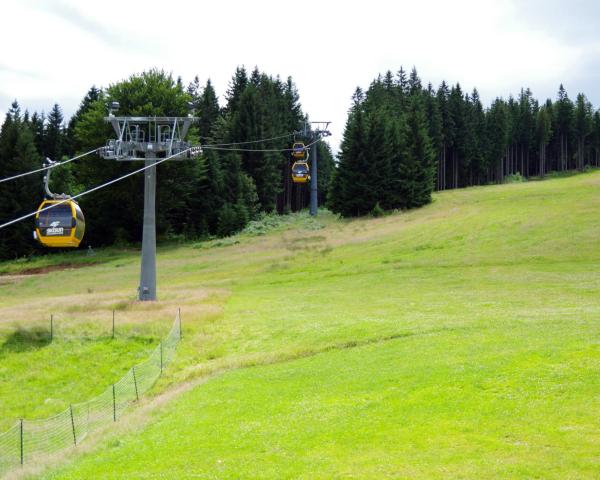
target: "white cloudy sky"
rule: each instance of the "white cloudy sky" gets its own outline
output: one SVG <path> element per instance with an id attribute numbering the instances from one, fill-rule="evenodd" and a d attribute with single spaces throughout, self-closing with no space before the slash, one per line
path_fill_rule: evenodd
<path id="1" fill-rule="evenodd" d="M 459 82 L 466 91 L 476 87 L 487 104 L 495 97 L 518 93 L 521 86 L 529 86 L 538 98 L 554 97 L 558 86 L 563 81 L 572 99 L 582 90 L 597 108 L 600 104 L 600 33 L 596 27 L 600 14 L 600 2 L 588 1 L 525 0 L 333 1 L 306 0 L 302 2 L 268 1 L 142 1 L 4 0 L 0 6 L 0 113 L 2 119 L 12 100 L 17 98 L 23 109 L 48 111 L 56 101 L 69 117 L 91 85 L 105 86 L 154 66 L 181 76 L 186 84 L 197 74 L 203 84 L 210 76 L 221 100 L 236 66 L 257 67 L 271 75 L 292 76 L 298 87 L 303 107 L 313 120 L 332 120 L 334 150 L 340 140 L 351 95 L 357 85 L 365 87 L 380 72 L 416 66 L 422 79 L 437 86 L 443 78 L 452 83 Z"/>

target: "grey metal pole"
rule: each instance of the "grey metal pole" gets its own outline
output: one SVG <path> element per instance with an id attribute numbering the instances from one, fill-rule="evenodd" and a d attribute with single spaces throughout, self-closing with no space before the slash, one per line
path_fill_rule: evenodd
<path id="1" fill-rule="evenodd" d="M 146 158 L 145 163 L 148 168 L 145 172 L 144 205 L 143 228 L 141 271 L 139 291 L 139 300 L 144 301 L 151 301 L 156 300 L 156 222 L 155 209 L 156 187 L 156 158 Z"/>
<path id="2" fill-rule="evenodd" d="M 24 436 L 23 419 L 20 419 L 20 464 L 23 465 L 24 463 Z"/>
<path id="3" fill-rule="evenodd" d="M 310 215 L 315 216 L 317 215 L 318 203 L 318 176 L 317 178 L 318 170 L 317 146 L 317 142 L 315 142 L 312 147 L 312 155 L 310 169 L 311 174 L 310 197 Z"/>

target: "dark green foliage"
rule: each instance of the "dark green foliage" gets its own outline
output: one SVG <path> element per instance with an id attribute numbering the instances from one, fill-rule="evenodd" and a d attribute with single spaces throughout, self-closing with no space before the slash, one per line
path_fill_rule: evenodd
<path id="1" fill-rule="evenodd" d="M 92 86 L 83 99 L 78 109 L 69 121 L 66 133 L 67 154 L 71 156 L 75 155 L 75 152 L 79 152 L 83 150 L 83 146 L 79 143 L 78 138 L 75 133 L 75 125 L 77 125 L 85 114 L 103 97 L 103 92 L 95 86 Z"/>
<path id="2" fill-rule="evenodd" d="M 210 79 L 209 78 L 201 94 L 195 101 L 195 105 L 197 109 L 196 115 L 199 117 L 198 128 L 202 135 L 208 135 L 210 132 L 212 127 L 219 117 L 220 113 L 220 109 L 217 96 Z"/>
<path id="3" fill-rule="evenodd" d="M 371 215 L 376 218 L 383 216 L 385 213 L 384 209 L 380 206 L 379 202 L 377 202 L 371 212 Z"/>
<path id="4" fill-rule="evenodd" d="M 86 94 L 76 112 L 65 127 L 61 109 L 55 104 L 48 116 L 35 112 L 22 118 L 17 103 L 3 126 L 0 159 L 0 175 L 5 176 L 40 167 L 42 154 L 58 161 L 95 149 L 114 136 L 112 128 L 105 120 L 108 102 L 120 102 L 119 116 L 187 116 L 190 101 L 200 121 L 189 132 L 188 139 L 207 145 L 203 158 L 195 161 L 167 162 L 159 166 L 157 172 L 157 232 L 160 238 L 200 237 L 214 234 L 227 235 L 240 230 L 262 211 L 292 209 L 291 199 L 295 194 L 294 208 L 301 208 L 308 203 L 308 188 L 292 186 L 289 173 L 290 161 L 288 150 L 293 142 L 292 133 L 301 129 L 305 117 L 300 105 L 298 92 L 291 78 L 284 80 L 266 75 L 255 67 L 249 79 L 244 67 L 238 67 L 226 95 L 226 106 L 222 110 L 210 79 L 202 89 L 197 76 L 185 89 L 181 80 L 161 70 L 153 70 L 132 76 L 103 90 L 93 86 Z M 140 240 L 142 231 L 143 175 L 136 175 L 81 199 L 80 203 L 88 221 L 84 243 L 95 245 L 136 242 Z M 94 155 L 53 170 L 50 186 L 57 193 L 75 194 L 139 168 L 143 163 L 105 161 Z M 42 198 L 41 174 L 23 181 L 1 185 L 8 197 L 0 208 L 4 220 L 35 209 Z M 32 223 L 23 222 L 16 228 L 3 232 L 0 256 L 7 257 L 27 253 L 35 248 L 31 235 Z M 317 145 L 320 168 L 319 180 L 321 201 L 325 201 L 334 166 L 333 156 L 326 145 Z M 221 149 L 210 149 L 210 144 L 227 144 Z M 242 143 L 258 139 L 265 139 L 256 143 Z M 252 151 L 237 151 L 241 147 Z"/>
<path id="5" fill-rule="evenodd" d="M 593 126 L 593 120 L 592 105 L 588 101 L 583 93 L 577 94 L 577 96 L 574 114 L 574 133 L 575 131 L 577 145 L 576 150 L 576 168 L 583 170 L 586 156 L 586 141 L 588 137 L 592 132 Z"/>
<path id="6" fill-rule="evenodd" d="M 107 102 L 116 101 L 120 103 L 119 115 L 187 116 L 190 97 L 170 75 L 156 69 L 130 78 L 108 88 L 104 94 L 88 93 L 88 97 L 96 96 L 96 100 L 82 101 L 81 114 L 72 127 L 74 134 L 74 142 L 83 150 L 90 150 L 104 143 L 115 134 L 105 120 Z M 117 241 L 138 241 L 141 237 L 141 230 L 143 195 L 143 176 L 136 175 L 81 200 L 81 206 L 89 220 L 85 240 L 93 245 L 113 243 Z M 203 161 L 193 162 L 166 162 L 157 168 L 157 235 L 162 236 L 187 234 L 196 235 L 199 222 L 195 194 L 204 175 L 205 165 Z M 105 161 L 95 157 L 89 157 L 77 164 L 77 180 L 88 187 L 99 184 L 141 167 L 142 163 Z"/>
<path id="7" fill-rule="evenodd" d="M 564 87 L 560 85 L 556 103 L 548 100 L 541 106 L 528 88 L 521 89 L 518 98 L 496 99 L 489 108 L 485 109 L 475 88 L 471 94 L 464 94 L 459 84 L 450 86 L 443 80 L 436 92 L 430 83 L 424 90 L 415 67 L 408 76 L 401 67 L 394 79 L 390 71 L 374 80 L 365 94 L 358 88 L 355 93 L 330 191 L 329 204 L 333 210 L 346 216 L 366 214 L 377 204 L 383 209 L 416 207 L 429 201 L 431 192 L 429 182 L 433 176 L 434 188 L 441 190 L 495 182 L 503 183 L 507 177 L 526 179 L 534 174 L 542 176 L 550 171 L 572 168 L 585 169 L 587 165 L 600 166 L 600 113 L 595 111 L 582 93 L 578 95 L 575 104 L 570 100 Z"/>
<path id="8" fill-rule="evenodd" d="M 373 212 L 379 209 L 410 208 L 422 205 L 430 201 L 435 179 L 435 156 L 429 132 L 428 113 L 439 119 L 439 112 L 432 109 L 415 70 L 411 74 L 410 80 L 406 82 L 402 68 L 398 76 L 398 82 L 392 82 L 390 72 L 386 74 L 383 81 L 379 78 L 372 83 L 365 97 L 358 88 L 353 97 L 353 106 L 348 119 L 339 157 L 339 164 L 332 181 L 329 204 L 332 210 L 346 216 L 355 216 Z"/>
<path id="9" fill-rule="evenodd" d="M 366 140 L 367 124 L 361 98 L 361 93 L 358 89 L 354 97 L 355 103 L 349 115 L 343 137 L 337 170 L 332 180 L 331 195 L 329 201 L 329 206 L 334 212 L 338 212 L 344 216 L 355 216 L 367 214 L 375 205 L 368 206 L 364 201 L 364 197 L 372 193 L 368 191 L 369 183 L 367 169 L 368 149 Z"/>
<path id="10" fill-rule="evenodd" d="M 3 178 L 41 167 L 41 158 L 35 146 L 31 124 L 23 121 L 18 104 L 15 100 L 10 108 L 0 131 L 0 177 Z M 35 174 L 0 184 L 0 224 L 20 215 L 31 212 L 37 208 L 42 199 L 41 180 L 41 174 Z M 34 222 L 22 221 L 2 230 L 0 237 L 0 258 L 13 258 L 32 253 L 36 248 L 32 235 Z"/>
<path id="11" fill-rule="evenodd" d="M 424 205 L 431 201 L 431 194 L 434 188 L 435 168 L 435 155 L 427 129 L 426 117 L 421 99 L 417 96 L 413 96 L 410 100 L 407 115 L 406 154 L 405 161 L 401 163 L 400 175 L 405 192 L 404 205 L 399 205 L 406 208 L 412 208 Z"/>
<path id="12" fill-rule="evenodd" d="M 574 104 L 561 84 L 556 101 L 537 102 L 529 89 L 522 89 L 517 98 L 496 99 L 488 109 L 483 106 L 476 89 L 465 95 L 459 84 L 449 85 L 443 81 L 436 91 L 430 83 L 425 89 L 415 67 L 409 74 L 401 67 L 395 75 L 391 70 L 376 78 L 365 93 L 359 88 L 354 92 L 337 164 L 328 145 L 320 141 L 310 152 L 318 158 L 319 202 L 346 216 L 377 214 L 382 210 L 414 208 L 431 201 L 431 191 L 504 181 L 508 177 L 543 175 L 553 170 L 600 165 L 600 116 L 581 93 Z M 292 160 L 288 151 L 294 140 L 310 140 L 290 133 L 302 130 L 308 118 L 302 110 L 298 93 L 291 78 L 271 77 L 255 67 L 249 75 L 244 67 L 237 67 L 229 85 L 223 109 L 210 80 L 202 87 L 197 76 L 185 89 L 181 78 L 153 69 L 103 89 L 91 87 L 66 127 L 60 106 L 55 104 L 48 113 L 21 114 L 18 104 L 13 104 L 0 132 L 0 177 L 41 167 L 43 156 L 59 161 L 96 148 L 115 136 L 106 119 L 108 101 L 120 101 L 119 115 L 186 116 L 191 101 L 200 122 L 189 131 L 188 139 L 205 144 L 204 156 L 195 162 L 168 162 L 158 167 L 157 225 L 159 237 L 199 237 L 230 234 L 243 229 L 246 223 L 264 212 L 291 212 L 309 205 L 309 185 L 292 184 L 290 174 Z M 135 176 L 80 200 L 88 220 L 85 241 L 94 245 L 138 241 L 141 237 L 143 176 Z M 52 171 L 50 188 L 57 193 L 75 194 L 140 167 L 141 163 L 113 162 L 91 156 Z M 0 186 L 5 200 L 0 209 L 4 221 L 35 209 L 42 198 L 41 174 Z M 31 239 L 32 222 L 5 231 L 0 240 L 0 258 L 27 254 L 37 248 Z"/>
<path id="13" fill-rule="evenodd" d="M 597 167 L 600 166 L 600 111 L 596 111 L 593 116 L 593 121 L 591 139 L 591 156 L 592 160 L 591 163 Z"/>
<path id="14" fill-rule="evenodd" d="M 64 152 L 66 153 L 65 129 L 63 123 L 63 117 L 62 112 L 58 104 L 55 104 L 48 115 L 44 134 L 43 143 L 42 155 L 56 161 L 60 161 Z"/>
<path id="15" fill-rule="evenodd" d="M 329 190 L 335 169 L 335 161 L 329 144 L 322 142 L 317 143 L 318 153 L 318 183 L 319 203 L 324 204 L 329 194 Z"/>

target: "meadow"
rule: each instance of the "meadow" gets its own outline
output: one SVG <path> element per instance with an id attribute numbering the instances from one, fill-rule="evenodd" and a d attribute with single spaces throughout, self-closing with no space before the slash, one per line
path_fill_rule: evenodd
<path id="1" fill-rule="evenodd" d="M 303 213 L 256 223 L 234 238 L 159 247 L 158 303 L 135 302 L 139 255 L 134 249 L 100 249 L 93 258 L 81 252 L 0 264 L 0 397 L 0 417 L 5 427 L 19 417 L 40 418 L 100 392 L 151 350 L 168 330 L 178 307 L 182 312 L 184 335 L 174 360 L 143 405 L 117 428 L 62 456 L 14 474 L 44 478 L 482 478 L 597 478 L 600 458 L 600 304 L 598 300 L 600 256 L 600 171 L 564 178 L 436 193 L 433 203 L 421 209 L 375 218 L 343 220 L 323 211 L 316 220 Z M 58 327 L 56 341 L 48 342 L 44 334 L 49 313 L 54 313 Z M 110 337 L 111 310 L 117 311 L 118 336 Z M 23 275 L 23 269 L 51 269 L 43 274 Z"/>

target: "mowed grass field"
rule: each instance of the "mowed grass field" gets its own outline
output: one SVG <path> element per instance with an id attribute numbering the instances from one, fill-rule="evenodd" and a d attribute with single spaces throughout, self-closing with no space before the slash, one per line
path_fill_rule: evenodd
<path id="1" fill-rule="evenodd" d="M 80 452 L 71 450 L 63 462 L 30 473 L 45 478 L 597 478 L 600 474 L 600 215 L 600 171 L 560 179 L 437 193 L 432 204 L 421 209 L 377 219 L 341 220 L 325 213 L 315 220 L 296 214 L 263 235 L 243 234 L 230 239 L 159 249 L 159 303 L 135 303 L 139 255 L 134 251 L 98 251 L 97 265 L 32 276 L 14 275 L 15 265 L 0 265 L 14 273 L 0 283 L 0 326 L 3 332 L 0 418 L 22 413 L 40 415 L 101 391 L 152 349 L 170 326 L 177 308 L 182 308 L 184 335 L 175 359 L 153 392 L 164 400 L 146 404 L 143 414 L 133 411 L 117 432 L 96 439 Z M 69 331 L 109 331 L 111 308 L 116 308 L 122 335 L 118 339 L 68 336 L 51 344 L 16 349 L 10 336 L 16 325 L 32 330 L 52 310 Z M 83 253 L 36 262 L 69 262 L 83 257 Z M 23 393 L 10 393 L 17 383 Z M 25 405 L 18 395 L 31 397 Z"/>

